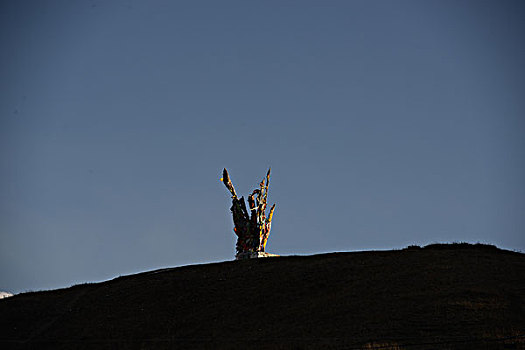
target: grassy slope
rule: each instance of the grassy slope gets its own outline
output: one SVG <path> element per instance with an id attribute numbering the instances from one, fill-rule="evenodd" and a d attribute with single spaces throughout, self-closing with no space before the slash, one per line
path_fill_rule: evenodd
<path id="1" fill-rule="evenodd" d="M 494 342 L 495 338 L 514 337 L 525 334 L 525 254 L 500 250 L 491 246 L 461 244 L 457 245 L 439 245 L 394 251 L 375 251 L 272 258 L 189 266 L 150 272 L 118 278 L 104 283 L 80 285 L 66 289 L 22 294 L 0 301 L 0 348 L 137 348 L 357 348 L 381 345 L 410 349 L 483 348 L 525 348 L 523 337 Z"/>

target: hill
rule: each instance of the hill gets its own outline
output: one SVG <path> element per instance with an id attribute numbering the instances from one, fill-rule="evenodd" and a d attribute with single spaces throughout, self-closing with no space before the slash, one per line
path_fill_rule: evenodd
<path id="1" fill-rule="evenodd" d="M 290 349 L 328 348 L 339 349 L 484 349 L 525 348 L 525 254 L 497 249 L 493 246 L 460 244 L 446 245 L 436 244 L 424 248 L 410 247 L 403 250 L 355 252 L 245 260 L 171 268 L 121 277 L 102 283 L 78 285 L 65 289 L 27 293 L 0 300 L 0 348 L 5 349 L 171 349 L 175 348 Z"/>

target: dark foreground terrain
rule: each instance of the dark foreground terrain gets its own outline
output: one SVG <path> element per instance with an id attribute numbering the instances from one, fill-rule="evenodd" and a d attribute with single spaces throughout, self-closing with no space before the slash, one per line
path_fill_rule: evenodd
<path id="1" fill-rule="evenodd" d="M 501 250 L 492 246 L 455 244 L 410 248 L 394 251 L 374 251 L 271 258 L 180 267 L 122 277 L 102 283 L 79 285 L 65 289 L 21 294 L 0 301 L 0 349 L 142 349 L 223 348 L 304 349 L 315 348 L 350 349 L 525 349 L 525 254 Z"/>

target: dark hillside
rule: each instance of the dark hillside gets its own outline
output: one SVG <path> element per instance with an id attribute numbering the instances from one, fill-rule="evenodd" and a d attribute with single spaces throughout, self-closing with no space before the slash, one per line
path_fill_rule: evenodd
<path id="1" fill-rule="evenodd" d="M 506 349 L 525 348 L 525 255 L 482 245 L 455 244 L 414 247 L 393 251 L 374 251 L 271 258 L 180 267 L 122 277 L 102 283 L 79 285 L 66 289 L 21 294 L 0 301 L 0 349 L 129 349 L 233 348 L 296 349 L 318 348 L 349 349 Z"/>

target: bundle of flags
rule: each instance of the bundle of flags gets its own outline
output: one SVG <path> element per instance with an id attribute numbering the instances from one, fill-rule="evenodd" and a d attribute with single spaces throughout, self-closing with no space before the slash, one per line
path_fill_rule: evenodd
<path id="1" fill-rule="evenodd" d="M 238 238 L 236 246 L 237 258 L 246 253 L 264 252 L 265 248 L 271 228 L 271 223 L 275 207 L 274 203 L 270 210 L 268 216 L 266 216 L 267 199 L 271 168 L 268 171 L 265 178 L 260 182 L 259 187 L 252 192 L 248 197 L 249 213 L 246 207 L 244 197 L 238 198 L 228 173 L 224 168 L 223 173 L 222 181 L 230 192 L 232 196 L 232 206 L 230 209 L 233 215 L 234 227 L 234 231 Z"/>

